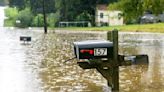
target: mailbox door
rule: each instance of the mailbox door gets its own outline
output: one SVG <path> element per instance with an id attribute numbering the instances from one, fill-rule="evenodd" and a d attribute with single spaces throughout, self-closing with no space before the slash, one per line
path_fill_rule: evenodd
<path id="1" fill-rule="evenodd" d="M 80 49 L 79 50 L 79 59 L 93 59 L 94 57 L 94 49 L 92 48 L 83 48 L 85 49 L 82 48 Z"/>

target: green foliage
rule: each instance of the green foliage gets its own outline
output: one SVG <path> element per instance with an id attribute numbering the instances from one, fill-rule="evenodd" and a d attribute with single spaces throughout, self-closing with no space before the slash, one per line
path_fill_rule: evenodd
<path id="1" fill-rule="evenodd" d="M 5 11 L 5 16 L 9 18 L 7 19 L 15 20 L 18 14 L 18 9 L 16 8 L 6 8 Z"/>
<path id="2" fill-rule="evenodd" d="M 163 12 L 164 8 L 164 0 L 144 0 L 143 5 L 143 9 L 146 10 L 152 11 L 153 13 L 157 15 Z"/>
<path id="3" fill-rule="evenodd" d="M 90 21 L 91 19 L 91 15 L 89 13 L 85 12 L 84 12 L 80 14 L 76 17 L 77 22 L 78 21 Z"/>
<path id="4" fill-rule="evenodd" d="M 55 26 L 55 14 L 54 13 L 50 13 L 47 17 L 47 22 L 48 26 L 53 27 Z"/>
<path id="5" fill-rule="evenodd" d="M 34 14 L 41 13 L 43 12 L 43 0 L 29 0 L 30 2 L 30 7 L 32 11 Z M 55 10 L 55 0 L 44 0 L 44 2 L 46 13 L 50 13 L 55 12 L 56 8 Z"/>
<path id="6" fill-rule="evenodd" d="M 6 15 L 7 19 L 5 19 L 5 21 L 4 25 L 7 26 L 14 26 L 15 20 L 16 22 L 16 18 L 18 15 L 18 9 L 16 8 L 6 8 L 5 11 L 5 17 Z"/>
<path id="7" fill-rule="evenodd" d="M 119 0 L 119 2 L 113 3 L 109 5 L 109 10 L 119 10 L 123 11 L 124 17 L 125 24 L 126 23 L 132 23 L 132 22 L 136 23 L 139 17 L 142 16 L 144 12 L 148 10 L 153 12 L 153 13 L 157 15 L 163 12 L 164 8 L 164 0 Z"/>
<path id="8" fill-rule="evenodd" d="M 47 15 L 47 23 L 49 27 L 53 28 L 56 24 L 59 19 L 59 13 L 58 12 L 56 13 L 51 13 Z M 44 26 L 43 14 L 37 14 L 33 19 L 32 26 L 35 27 L 40 27 Z"/>
<path id="9" fill-rule="evenodd" d="M 109 4 L 108 9 L 111 10 L 123 10 L 121 9 L 122 5 L 121 2 L 115 2 L 111 4 Z"/>
<path id="10" fill-rule="evenodd" d="M 33 23 L 30 23 L 34 26 L 42 26 L 42 21 L 39 25 L 38 22 L 38 14 L 44 13 L 43 12 L 43 5 L 46 5 L 45 6 L 45 10 L 47 14 L 48 25 L 51 26 L 58 25 L 56 24 L 60 21 L 74 21 L 81 20 L 90 21 L 94 26 L 95 20 L 95 13 L 96 5 L 99 4 L 106 4 L 115 2 L 118 0 L 44 0 L 46 2 L 43 4 L 43 0 L 13 0 L 9 0 L 9 6 L 13 7 L 17 7 L 19 11 L 24 11 L 25 8 L 30 8 L 34 16 Z M 19 19 L 21 15 L 22 16 L 26 17 L 25 15 L 19 14 Z M 27 23 L 25 23 L 25 26 L 30 25 Z M 21 20 L 23 20 L 22 18 Z M 22 25 L 24 25 L 23 23 Z"/>
<path id="11" fill-rule="evenodd" d="M 33 19 L 32 26 L 37 27 L 42 27 L 44 25 L 43 14 L 37 14 Z"/>
<path id="12" fill-rule="evenodd" d="M 26 0 L 8 0 L 9 2 L 9 6 L 12 7 L 16 7 L 20 10 L 24 9 L 25 8 Z"/>
<path id="13" fill-rule="evenodd" d="M 55 12 L 57 13 L 51 13 L 47 16 L 47 20 L 48 26 L 53 28 L 59 20 L 59 12 Z"/>
<path id="14" fill-rule="evenodd" d="M 14 25 L 14 23 L 15 21 L 7 19 L 5 19 L 4 22 L 4 26 L 7 27 L 13 27 Z"/>
<path id="15" fill-rule="evenodd" d="M 31 26 L 31 22 L 33 18 L 33 14 L 31 13 L 30 9 L 27 8 L 19 12 L 18 17 L 17 15 L 17 20 L 21 21 L 19 22 L 21 23 L 16 23 L 14 24 L 18 27 L 22 27 L 22 28 L 26 27 Z"/>
<path id="16" fill-rule="evenodd" d="M 106 4 L 118 1 L 116 0 L 56 0 L 56 2 L 54 2 L 59 4 L 56 6 L 57 8 L 60 12 L 60 21 L 72 21 L 83 20 L 90 21 L 92 24 L 93 26 L 95 22 L 95 13 L 96 5 L 99 4 Z M 85 16 L 86 14 L 86 18 Z"/>

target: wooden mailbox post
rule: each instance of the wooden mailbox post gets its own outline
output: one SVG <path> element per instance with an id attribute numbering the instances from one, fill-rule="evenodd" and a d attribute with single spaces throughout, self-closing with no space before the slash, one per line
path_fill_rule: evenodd
<path id="1" fill-rule="evenodd" d="M 148 64 L 148 56 L 146 55 L 135 55 L 133 60 L 125 60 L 125 56 L 127 59 L 127 56 L 122 55 L 118 55 L 118 30 L 112 30 L 114 31 L 109 31 L 107 34 L 107 39 L 110 41 L 90 41 L 74 42 L 74 47 L 75 55 L 77 59 L 85 59 L 81 62 L 77 62 L 81 68 L 86 69 L 91 69 L 95 68 L 107 81 L 109 86 L 112 88 L 112 92 L 119 92 L 119 66 L 127 65 L 131 65 L 133 64 L 137 65 L 144 64 Z M 99 52 L 100 56 L 101 57 L 97 57 L 97 54 L 94 53 L 98 50 L 97 49 L 102 51 L 104 53 Z M 105 60 L 101 58 L 104 58 L 105 56 L 106 60 Z M 87 59 L 88 59 L 88 61 L 84 61 Z M 134 62 L 131 62 L 132 61 Z"/>

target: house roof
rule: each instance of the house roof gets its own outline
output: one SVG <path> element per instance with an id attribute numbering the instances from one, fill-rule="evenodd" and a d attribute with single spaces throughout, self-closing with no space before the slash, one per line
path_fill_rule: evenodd
<path id="1" fill-rule="evenodd" d="M 108 5 L 102 4 L 98 5 L 97 4 L 97 9 L 100 10 L 108 10 Z"/>

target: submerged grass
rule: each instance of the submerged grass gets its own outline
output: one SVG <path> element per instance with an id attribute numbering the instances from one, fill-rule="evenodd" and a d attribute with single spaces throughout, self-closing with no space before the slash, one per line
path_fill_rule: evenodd
<path id="1" fill-rule="evenodd" d="M 116 26 L 102 27 L 72 27 L 60 28 L 56 28 L 56 30 L 69 30 L 84 31 L 110 31 L 114 29 L 118 29 L 119 31 L 128 32 L 155 32 L 164 33 L 164 23 L 156 23 L 154 24 L 140 24 L 130 25 Z"/>

